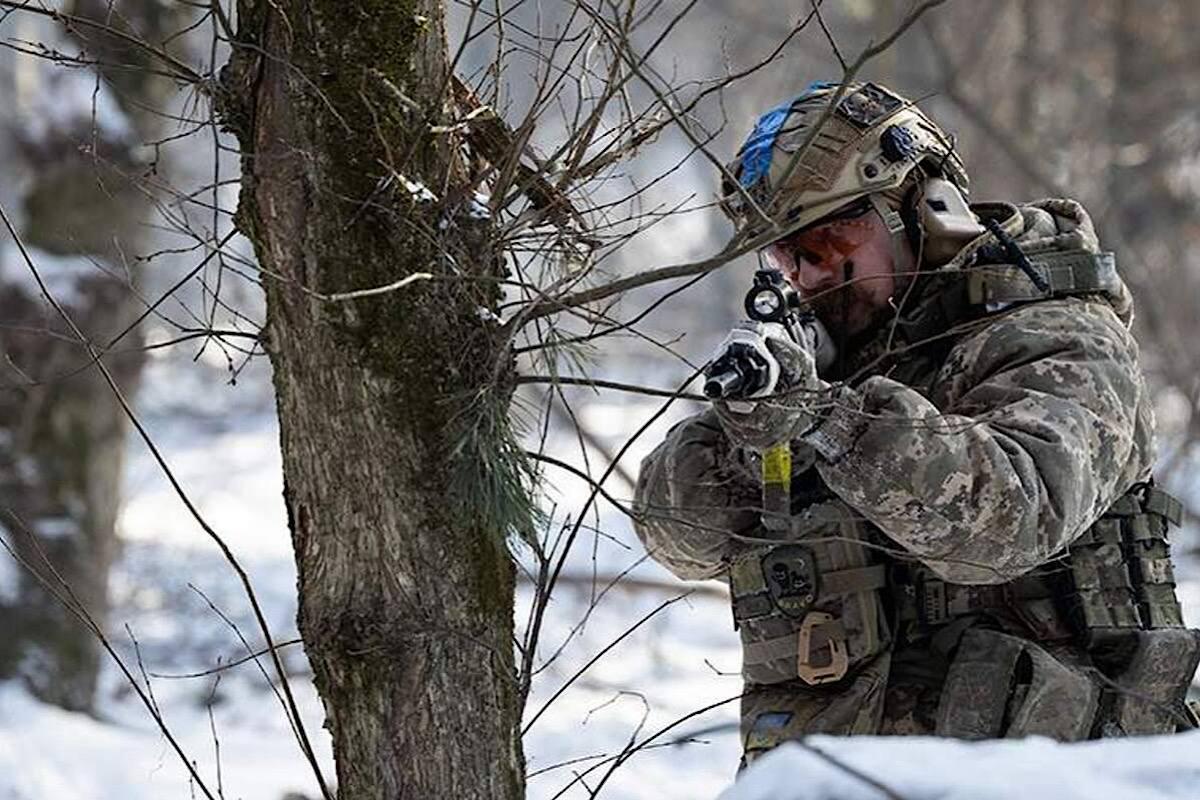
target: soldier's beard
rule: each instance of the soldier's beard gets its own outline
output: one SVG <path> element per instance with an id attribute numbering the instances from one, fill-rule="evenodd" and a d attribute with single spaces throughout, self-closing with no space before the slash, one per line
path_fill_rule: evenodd
<path id="1" fill-rule="evenodd" d="M 882 325 L 893 318 L 895 312 L 892 307 L 878 298 L 869 280 L 855 281 L 853 261 L 847 261 L 844 269 L 842 285 L 816 291 L 808 305 L 816 316 L 821 321 L 840 348 L 852 347 L 868 338 Z"/>

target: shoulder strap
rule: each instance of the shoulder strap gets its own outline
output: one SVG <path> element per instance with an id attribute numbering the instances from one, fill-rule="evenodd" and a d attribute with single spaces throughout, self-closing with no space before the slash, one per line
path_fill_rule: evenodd
<path id="1" fill-rule="evenodd" d="M 907 341 L 912 343 L 931 341 L 960 323 L 980 318 L 1015 304 L 1097 293 L 1119 296 L 1122 284 L 1116 269 L 1114 253 L 1108 252 L 1096 253 L 1078 249 L 1029 255 L 1025 268 L 1009 263 L 983 264 L 956 270 L 945 270 L 928 275 L 933 284 L 913 309 L 901 318 L 900 326 Z M 1037 275 L 1036 281 L 1029 273 L 1030 269 Z"/>
<path id="2" fill-rule="evenodd" d="M 1049 252 L 1028 257 L 1028 264 L 1040 280 L 1036 281 L 1022 269 L 1012 264 L 994 264 L 980 265 L 966 271 L 968 304 L 990 310 L 996 306 L 1086 294 L 1102 293 L 1116 295 L 1120 290 L 1120 279 L 1116 270 L 1114 254 L 1110 252 L 1094 253 L 1083 250 L 1068 250 Z"/>

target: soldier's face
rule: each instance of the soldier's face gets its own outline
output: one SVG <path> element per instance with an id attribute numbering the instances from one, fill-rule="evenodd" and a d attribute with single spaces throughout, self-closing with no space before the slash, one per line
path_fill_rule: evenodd
<path id="1" fill-rule="evenodd" d="M 767 251 L 768 259 L 796 289 L 831 333 L 840 338 L 852 337 L 869 329 L 892 310 L 891 300 L 896 292 L 898 271 L 893 252 L 892 238 L 883 221 L 875 211 L 867 207 L 863 213 L 838 219 L 806 229 L 774 244 Z"/>

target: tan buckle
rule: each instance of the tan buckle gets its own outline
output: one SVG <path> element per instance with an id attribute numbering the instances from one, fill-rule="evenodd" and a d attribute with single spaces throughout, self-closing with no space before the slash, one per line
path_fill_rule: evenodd
<path id="1" fill-rule="evenodd" d="M 823 612 L 810 612 L 805 616 L 798 634 L 798 653 L 797 674 L 800 679 L 811 685 L 817 685 L 840 680 L 848 671 L 848 658 L 845 640 L 838 638 L 827 637 L 825 641 L 829 646 L 830 656 L 828 664 L 816 665 L 811 663 L 813 646 L 814 630 L 820 626 L 832 623 L 834 619 L 831 614 Z"/>

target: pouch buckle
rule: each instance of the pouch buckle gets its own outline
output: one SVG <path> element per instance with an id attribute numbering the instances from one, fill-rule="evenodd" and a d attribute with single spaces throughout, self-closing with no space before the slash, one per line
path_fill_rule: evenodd
<path id="1" fill-rule="evenodd" d="M 824 638 L 829 647 L 830 657 L 827 664 L 815 665 L 811 662 L 813 646 L 814 631 L 821 626 L 832 624 L 834 619 L 831 614 L 823 612 L 810 612 L 805 616 L 798 634 L 798 652 L 797 673 L 799 678 L 810 685 L 818 685 L 839 680 L 847 673 L 849 662 L 845 639 L 832 636 Z"/>

